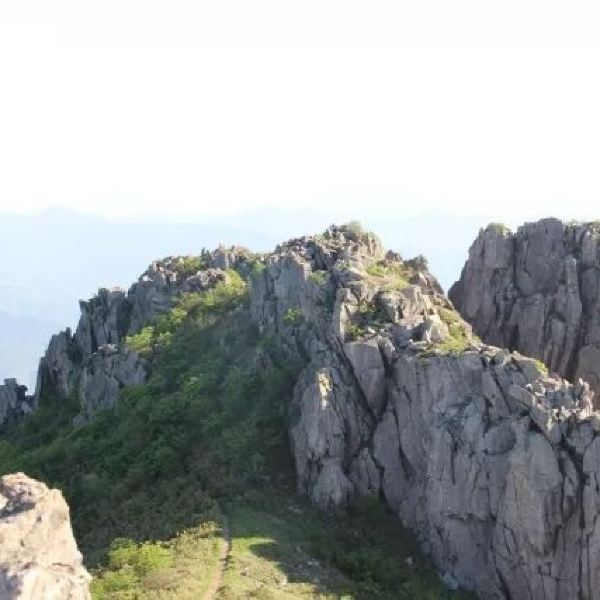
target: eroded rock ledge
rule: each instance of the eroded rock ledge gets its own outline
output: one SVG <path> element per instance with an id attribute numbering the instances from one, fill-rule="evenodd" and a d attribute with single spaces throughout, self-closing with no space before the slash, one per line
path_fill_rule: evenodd
<path id="1" fill-rule="evenodd" d="M 50 490 L 43 484 L 20 473 L 0 477 L 0 599 L 9 600 L 88 600 L 90 576 L 85 569 L 71 529 L 68 507 L 59 490 Z"/>

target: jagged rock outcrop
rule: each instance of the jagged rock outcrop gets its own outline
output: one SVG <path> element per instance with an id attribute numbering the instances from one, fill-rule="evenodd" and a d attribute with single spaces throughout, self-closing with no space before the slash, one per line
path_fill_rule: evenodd
<path id="1" fill-rule="evenodd" d="M 600 242 L 600 228 L 597 223 L 565 224 L 556 219 L 545 219 L 538 222 L 525 224 L 514 233 L 500 225 L 491 225 L 481 231 L 471 247 L 459 281 L 451 289 L 449 295 L 458 310 L 485 342 L 515 350 L 541 360 L 554 372 L 572 381 L 582 378 L 587 381 L 600 399 L 600 256 L 598 249 Z"/>
<path id="2" fill-rule="evenodd" d="M 19 385 L 15 379 L 4 379 L 4 385 L 0 385 L 0 427 L 11 424 L 18 421 L 33 410 L 34 406 L 33 398 L 27 395 L 27 386 Z"/>
<path id="3" fill-rule="evenodd" d="M 152 263 L 127 292 L 119 289 L 102 289 L 90 300 L 80 302 L 81 316 L 74 335 L 69 329 L 53 336 L 39 366 L 35 397 L 31 402 L 35 404 L 43 397 L 56 396 L 64 398 L 76 397 L 82 407 L 75 421 L 80 424 L 89 420 L 100 410 L 114 406 L 122 388 L 143 383 L 147 379 L 148 369 L 143 358 L 123 342 L 127 336 L 138 332 L 172 307 L 176 299 L 184 293 L 205 291 L 225 278 L 225 268 L 236 267 L 241 268 L 253 257 L 247 250 L 237 247 L 227 249 L 222 247 L 211 253 L 203 250 L 201 257 L 169 257 Z"/>
<path id="4" fill-rule="evenodd" d="M 68 331 L 53 338 L 40 373 L 41 384 L 65 395 L 84 389 L 82 421 L 113 401 L 121 387 L 146 376 L 138 355 L 122 346 L 123 337 L 138 330 L 170 306 L 176 295 L 186 290 L 207 289 L 223 276 L 222 267 L 234 267 L 248 274 L 250 282 L 250 313 L 263 335 L 274 340 L 282 354 L 305 365 L 296 384 L 289 414 L 289 431 L 300 491 L 321 506 L 341 505 L 362 494 L 381 498 L 413 529 L 447 581 L 456 581 L 487 599 L 561 600 L 565 598 L 600 599 L 600 413 L 593 411 L 593 395 L 587 383 L 575 378 L 572 383 L 547 373 L 536 360 L 480 342 L 443 293 L 422 256 L 406 262 L 396 253 L 385 252 L 376 237 L 353 226 L 329 228 L 323 235 L 295 239 L 277 247 L 274 253 L 251 264 L 239 249 L 203 254 L 199 263 L 174 258 L 154 264 L 127 293 L 106 291 L 82 307 L 82 321 L 73 337 Z M 517 289 L 542 296 L 555 290 L 550 310 L 563 317 L 565 332 L 571 332 L 576 321 L 575 284 L 581 279 L 577 260 L 589 264 L 591 251 L 585 241 L 585 259 L 561 254 L 566 244 L 540 237 L 526 244 L 524 273 L 515 278 Z M 480 285 L 477 273 L 463 277 L 459 294 L 470 299 L 469 285 L 480 291 L 511 278 L 513 250 L 508 234 L 497 228 L 485 260 L 484 275 L 491 281 Z M 473 299 L 474 313 L 465 311 L 478 331 L 487 315 Z M 540 251 L 550 257 L 550 269 L 532 256 Z M 584 316 L 587 295 L 577 283 Z M 490 305 L 503 305 L 504 295 L 489 300 Z M 546 227 L 553 233 L 557 225 L 551 220 Z"/>
<path id="5" fill-rule="evenodd" d="M 59 490 L 51 490 L 45 485 L 20 473 L 0 477 L 0 598 L 7 600 L 88 600 L 90 576 L 85 569 L 71 529 L 68 507 Z"/>
<path id="6" fill-rule="evenodd" d="M 476 590 L 482 598 L 551 600 L 600 597 L 600 466 L 600 415 L 592 410 L 592 395 L 586 383 L 571 384 L 542 372 L 535 360 L 476 342 L 466 324 L 459 318 L 422 261 L 402 262 L 397 255 L 386 254 L 372 236 L 332 227 L 324 236 L 294 240 L 278 248 L 252 284 L 252 311 L 263 333 L 279 337 L 290 356 L 301 357 L 308 363 L 297 382 L 290 414 L 290 434 L 300 490 L 321 506 L 341 504 L 356 495 L 381 496 L 417 534 L 439 569 L 463 586 Z"/>

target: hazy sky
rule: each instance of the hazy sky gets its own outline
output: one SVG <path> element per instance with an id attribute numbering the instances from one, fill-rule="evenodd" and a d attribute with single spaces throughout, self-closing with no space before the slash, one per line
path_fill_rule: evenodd
<path id="1" fill-rule="evenodd" d="M 600 179 L 600 16 L 596 2 L 466 1 L 355 2 L 350 0 L 168 2 L 108 0 L 101 2 L 3 0 L 0 4 L 0 209 L 28 212 L 59 205 L 113 215 L 143 212 L 212 215 L 277 204 L 293 207 L 351 206 L 360 204 L 399 213 L 441 208 L 462 213 L 599 217 Z"/>

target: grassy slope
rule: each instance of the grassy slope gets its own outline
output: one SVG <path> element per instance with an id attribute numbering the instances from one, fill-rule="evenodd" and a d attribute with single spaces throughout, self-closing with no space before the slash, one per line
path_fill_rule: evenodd
<path id="1" fill-rule="evenodd" d="M 220 594 L 222 598 L 346 597 L 351 598 L 428 598 L 459 597 L 445 593 L 437 577 L 420 556 L 413 539 L 394 516 L 385 514 L 379 505 L 353 509 L 348 513 L 321 513 L 306 505 L 293 494 L 293 471 L 286 438 L 285 412 L 299 365 L 277 364 L 265 359 L 269 344 L 260 339 L 245 311 L 247 287 L 235 273 L 230 273 L 228 282 L 205 294 L 185 296 L 175 309 L 128 342 L 151 359 L 153 371 L 148 384 L 123 391 L 118 408 L 103 413 L 92 423 L 75 430 L 70 424 L 77 403 L 45 399 L 39 411 L 0 441 L 0 473 L 22 470 L 63 490 L 70 504 L 75 533 L 88 565 L 95 570 L 94 594 L 95 598 L 201 598 L 218 565 L 221 529 L 218 506 L 228 513 L 232 534 L 232 550 Z M 411 568 L 405 561 L 410 557 L 415 564 Z"/>

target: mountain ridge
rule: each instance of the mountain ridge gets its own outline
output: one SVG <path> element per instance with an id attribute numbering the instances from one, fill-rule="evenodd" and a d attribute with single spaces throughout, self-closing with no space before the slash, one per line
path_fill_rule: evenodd
<path id="1" fill-rule="evenodd" d="M 485 598 L 534 598 L 592 597 L 597 585 L 594 558 L 600 545 L 600 527 L 596 527 L 600 414 L 593 410 L 590 388 L 585 382 L 570 383 L 548 373 L 539 361 L 482 343 L 448 300 L 422 257 L 404 261 L 397 252 L 386 251 L 376 235 L 352 223 L 279 244 L 273 252 L 259 256 L 237 248 L 155 262 L 128 293 L 105 290 L 83 307 L 78 331 L 56 338 L 43 366 L 37 409 L 0 444 L 0 465 L 20 464 L 47 478 L 60 477 L 75 508 L 76 526 L 87 546 L 101 550 L 120 527 L 143 536 L 160 515 L 167 533 L 174 527 L 162 512 L 165 501 L 180 507 L 174 522 L 184 523 L 210 501 L 202 494 L 231 497 L 257 484 L 275 487 L 292 478 L 298 491 L 324 510 L 344 510 L 361 499 L 380 500 L 412 530 L 446 582 L 473 590 Z M 145 365 L 143 379 L 130 386 L 113 368 L 131 357 Z M 114 489 L 124 506 L 89 506 L 89 498 Z M 128 505 L 121 493 L 143 503 L 148 516 L 143 523 L 125 509 Z M 52 432 L 40 415 L 65 409 Z M 288 446 L 293 467 L 274 466 Z M 103 393 L 90 401 L 88 383 Z M 394 592 L 397 580 L 376 589 Z M 98 528 L 107 513 L 112 525 Z M 153 497 L 147 497 L 151 476 Z"/>

